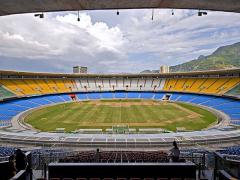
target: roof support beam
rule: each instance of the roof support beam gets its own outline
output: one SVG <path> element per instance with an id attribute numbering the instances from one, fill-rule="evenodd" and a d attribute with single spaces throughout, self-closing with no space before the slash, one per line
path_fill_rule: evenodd
<path id="1" fill-rule="evenodd" d="M 0 16 L 5 15 L 26 13 L 43 12 L 64 11 L 87 10 L 122 9 L 131 9 L 152 8 L 162 8 L 185 9 L 194 9 L 209 10 L 220 11 L 235 12 L 240 13 L 240 0 L 20 0 L 0 0 Z"/>

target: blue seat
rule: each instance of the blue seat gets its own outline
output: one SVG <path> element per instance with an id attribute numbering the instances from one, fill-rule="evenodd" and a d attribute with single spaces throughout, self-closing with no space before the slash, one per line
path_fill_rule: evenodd
<path id="1" fill-rule="evenodd" d="M 12 103 L 14 104 L 26 107 L 30 108 L 34 108 L 40 106 L 32 102 L 27 99 L 23 99 L 22 101 L 21 99 L 13 102 Z"/>
<path id="2" fill-rule="evenodd" d="M 115 98 L 134 98 L 153 99 L 157 99 L 162 100 L 163 96 L 167 94 L 171 95 L 170 100 L 177 101 L 189 102 L 203 105 L 207 106 L 212 107 L 227 114 L 231 118 L 232 122 L 236 124 L 240 118 L 240 101 L 226 98 L 224 97 L 219 97 L 204 95 L 189 94 L 177 93 L 153 92 L 93 92 L 89 93 L 76 93 L 77 97 L 81 100 L 88 99 Z M 54 95 L 38 96 L 27 98 L 14 100 L 0 103 L 0 121 L 7 121 L 17 114 L 26 110 L 44 105 L 51 104 L 68 101 L 71 101 L 70 95 L 66 94 Z"/>
<path id="3" fill-rule="evenodd" d="M 107 99 L 112 99 L 114 96 L 115 95 L 111 92 L 103 92 L 102 94 L 102 98 Z"/>
<path id="4" fill-rule="evenodd" d="M 88 98 L 88 96 L 87 98 L 86 93 L 80 93 L 78 94 L 77 95 L 78 99 L 83 100 L 89 99 Z"/>
<path id="5" fill-rule="evenodd" d="M 150 92 L 141 92 L 140 94 L 140 98 L 145 99 L 152 99 L 154 95 L 154 93 Z"/>
<path id="6" fill-rule="evenodd" d="M 236 101 L 232 101 L 234 102 L 231 102 L 223 104 L 217 104 L 213 106 L 214 108 L 219 109 L 234 108 L 240 108 L 240 102 Z"/>
<path id="7" fill-rule="evenodd" d="M 206 96 L 202 95 L 197 95 L 199 96 L 189 102 L 196 104 L 200 104 L 206 102 L 215 98 L 215 97 Z"/>
<path id="8" fill-rule="evenodd" d="M 115 98 L 120 98 L 124 99 L 128 96 L 126 96 L 126 92 L 115 92 L 114 95 L 115 93 Z"/>
<path id="9" fill-rule="evenodd" d="M 101 97 L 100 98 L 100 93 L 88 93 L 88 98 L 91 99 L 100 99 Z"/>
<path id="10" fill-rule="evenodd" d="M 220 105 L 231 102 L 231 100 L 224 98 L 217 98 L 213 99 L 209 101 L 202 103 L 201 105 L 209 106 L 214 107 L 212 106 Z"/>
<path id="11" fill-rule="evenodd" d="M 158 92 L 154 94 L 156 95 L 152 98 L 157 99 L 162 100 L 162 99 L 165 94 L 165 93 Z"/>
<path id="12" fill-rule="evenodd" d="M 70 96 L 66 94 L 64 95 L 59 95 L 59 97 L 63 99 L 65 101 L 71 101 L 72 100 Z"/>
<path id="13" fill-rule="evenodd" d="M 240 108 L 233 108 L 235 109 L 231 108 L 229 109 L 222 109 L 222 111 L 223 111 L 227 114 L 240 114 Z"/>
<path id="14" fill-rule="evenodd" d="M 20 112 L 7 110 L 0 109 L 0 113 L 1 115 L 10 116 L 14 116 L 18 114 Z"/>
<path id="15" fill-rule="evenodd" d="M 40 106 L 41 105 L 47 105 L 53 103 L 48 100 L 44 99 L 44 96 L 42 96 L 40 97 L 29 98 L 28 100 L 37 104 Z"/>
<path id="16" fill-rule="evenodd" d="M 11 147 L 0 147 L 0 157 L 4 157 L 9 156 L 15 153 L 15 148 Z"/>
<path id="17" fill-rule="evenodd" d="M 178 99 L 176 98 L 180 98 L 178 97 L 182 95 L 178 93 L 165 93 L 171 95 L 170 98 L 171 101 L 174 101 Z"/>
<path id="18" fill-rule="evenodd" d="M 232 120 L 240 120 L 240 114 L 231 114 L 230 117 Z"/>
<path id="19" fill-rule="evenodd" d="M 230 123 L 236 125 L 240 125 L 240 121 L 238 121 L 232 120 L 234 121 L 230 121 Z"/>
<path id="20" fill-rule="evenodd" d="M 197 97 L 196 95 L 186 94 L 182 94 L 177 100 L 177 101 L 188 102 L 192 100 Z"/>
<path id="21" fill-rule="evenodd" d="M 47 95 L 49 96 L 45 96 L 44 99 L 46 99 L 54 103 L 58 103 L 63 102 L 65 101 L 62 99 L 57 95 Z"/>
<path id="22" fill-rule="evenodd" d="M 235 155 L 240 155 L 240 146 L 238 145 L 236 146 L 228 147 L 223 150 L 216 150 L 222 154 Z M 240 122 L 240 121 L 238 121 L 237 123 L 239 126 Z"/>
<path id="23" fill-rule="evenodd" d="M 1 103 L 0 105 L 0 109 L 10 110 L 14 111 L 18 111 L 19 112 L 24 111 L 28 109 L 29 109 L 29 108 L 21 106 L 19 106 L 10 102 L 4 102 L 6 103 Z"/>
<path id="24" fill-rule="evenodd" d="M 139 98 L 140 97 L 140 93 L 138 92 L 127 92 L 127 98 Z"/>
<path id="25" fill-rule="evenodd" d="M 11 120 L 11 119 L 13 116 L 0 115 L 0 120 Z"/>

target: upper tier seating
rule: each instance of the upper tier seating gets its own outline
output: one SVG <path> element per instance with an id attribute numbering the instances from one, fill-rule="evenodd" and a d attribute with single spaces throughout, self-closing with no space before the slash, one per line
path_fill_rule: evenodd
<path id="1" fill-rule="evenodd" d="M 227 92 L 230 92 L 230 94 L 238 96 L 239 92 L 239 88 L 231 93 L 231 89 L 238 85 L 240 82 L 240 78 L 177 78 L 171 79 L 149 78 L 116 78 L 93 78 L 63 79 L 51 79 L 0 79 L 0 85 L 13 92 L 18 96 L 23 96 L 60 93 L 73 92 L 100 91 L 128 90 L 129 91 L 162 91 L 185 92 L 189 92 L 207 94 L 219 94 L 221 95 Z M 0 92 L 0 98 L 1 96 L 1 90 Z"/>
<path id="2" fill-rule="evenodd" d="M 23 96 L 25 95 L 19 87 L 14 83 L 16 81 L 11 79 L 10 81 L 9 79 L 7 80 L 1 79 L 0 82 L 1 85 L 6 87 L 8 89 L 15 93 L 15 94 L 19 96 Z"/>
<path id="3" fill-rule="evenodd" d="M 168 91 L 172 91 L 185 92 L 183 91 L 190 92 L 194 92 L 206 94 L 223 94 L 225 93 L 240 83 L 240 78 L 193 78 L 192 79 L 190 78 L 188 79 L 182 78 L 180 79 L 167 79 L 164 87 L 163 90 Z"/>
<path id="4" fill-rule="evenodd" d="M 0 100 L 5 98 L 14 97 L 15 95 L 11 92 L 7 90 L 3 87 L 0 85 Z"/>
<path id="5" fill-rule="evenodd" d="M 238 85 L 229 91 L 224 94 L 228 95 L 235 96 L 240 98 L 240 84 L 238 84 Z"/>

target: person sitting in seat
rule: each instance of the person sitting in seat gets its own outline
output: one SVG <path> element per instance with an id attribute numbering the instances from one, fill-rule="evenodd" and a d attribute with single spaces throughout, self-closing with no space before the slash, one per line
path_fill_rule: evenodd
<path id="1" fill-rule="evenodd" d="M 175 146 L 171 149 L 170 150 L 170 155 L 173 163 L 174 162 L 178 162 L 179 161 L 180 151 L 177 145 L 176 141 L 173 141 L 173 146 Z"/>
<path id="2" fill-rule="evenodd" d="M 15 156 L 13 155 L 12 154 L 9 158 L 9 179 L 16 175 L 16 174 L 17 168 L 16 170 Z"/>
<path id="3" fill-rule="evenodd" d="M 19 149 L 17 149 L 15 153 L 16 165 L 17 172 L 19 172 L 21 170 L 25 170 L 25 169 L 27 165 L 27 159 L 25 154 Z"/>

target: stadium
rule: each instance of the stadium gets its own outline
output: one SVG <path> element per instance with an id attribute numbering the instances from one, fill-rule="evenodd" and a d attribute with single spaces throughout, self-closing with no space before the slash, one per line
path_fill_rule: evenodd
<path id="1" fill-rule="evenodd" d="M 16 174 L 12 179 L 41 179 L 64 180 L 111 179 L 157 180 L 218 179 L 238 179 L 239 175 L 240 105 L 240 69 L 234 69 L 182 72 L 154 73 L 79 74 L 61 73 L 48 73 L 0 70 L 0 145 L 0 170 L 0 179 L 9 179 L 8 168 L 8 157 L 18 148 L 25 149 L 28 162 L 28 166 Z M 38 5 L 33 1 L 27 1 L 31 6 L 23 6 L 19 4 L 12 6 L 4 1 L 5 10 L 0 9 L 0 15 L 16 14 L 30 12 L 42 12 L 68 10 L 75 10 L 76 5 L 68 6 L 55 2 Z M 162 4 L 161 8 L 177 8 L 204 9 L 222 11 L 239 12 L 238 2 L 232 4 L 222 0 L 223 6 L 213 3 L 198 4 L 194 1 L 189 4 Z M 93 9 L 160 8 L 153 2 L 149 5 L 144 1 L 140 3 L 136 2 L 120 4 L 113 1 L 104 5 L 93 2 L 86 6 L 79 6 L 77 10 Z M 181 149 L 181 163 L 168 162 L 171 158 L 166 152 L 172 145 L 174 140 Z"/>

